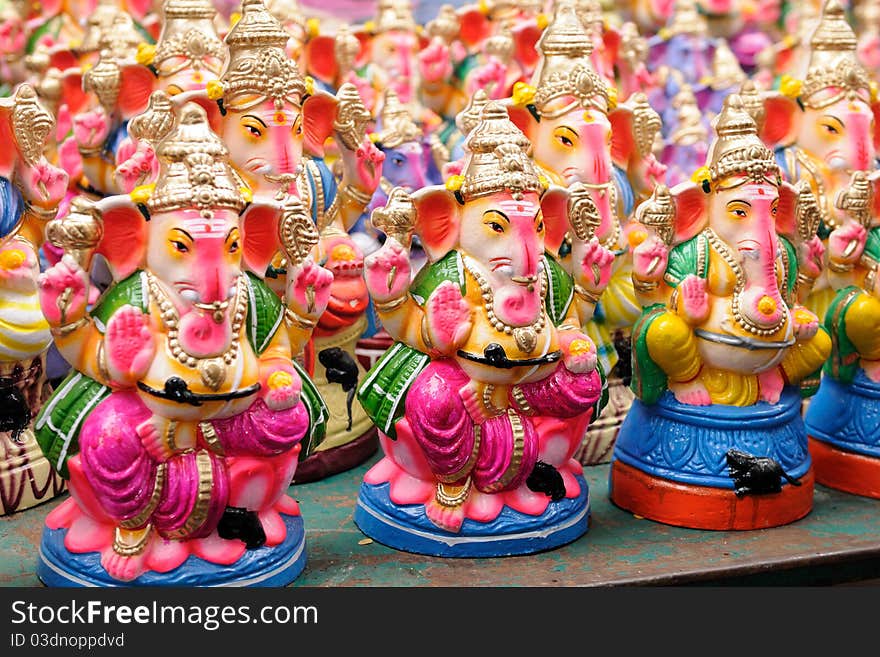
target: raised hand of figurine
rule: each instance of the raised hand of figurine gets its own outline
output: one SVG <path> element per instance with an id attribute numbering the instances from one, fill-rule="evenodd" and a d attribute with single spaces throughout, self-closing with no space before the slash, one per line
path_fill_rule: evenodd
<path id="1" fill-rule="evenodd" d="M 836 262 L 850 264 L 857 262 L 863 253 L 867 237 L 867 231 L 864 226 L 854 221 L 850 221 L 832 231 L 828 238 L 829 252 L 829 258 Z"/>
<path id="2" fill-rule="evenodd" d="M 707 318 L 709 313 L 709 299 L 706 280 L 698 276 L 690 274 L 683 280 L 678 289 L 680 297 L 680 307 L 686 319 L 693 325 L 699 324 Z"/>
<path id="3" fill-rule="evenodd" d="M 597 296 L 601 294 L 607 286 L 611 277 L 615 256 L 610 250 L 601 245 L 597 238 L 593 237 L 588 242 L 582 243 L 575 241 L 572 246 L 572 255 L 581 265 L 581 270 L 577 280 L 586 290 Z"/>
<path id="4" fill-rule="evenodd" d="M 315 263 L 310 257 L 298 265 L 288 266 L 287 277 L 288 282 L 286 297 L 288 306 L 299 315 L 306 318 L 318 318 L 325 310 L 329 301 L 331 285 L 334 279 L 333 272 Z"/>
<path id="5" fill-rule="evenodd" d="M 441 353 L 451 354 L 465 342 L 472 329 L 472 309 L 470 304 L 462 297 L 461 292 L 457 285 L 450 281 L 444 281 L 433 291 L 426 304 L 426 318 L 429 335 L 434 348 Z"/>
<path id="6" fill-rule="evenodd" d="M 568 370 L 577 374 L 591 372 L 596 368 L 597 360 L 597 353 L 595 345 L 589 337 L 577 330 L 569 330 L 559 332 L 559 343 L 563 353 L 563 363 Z"/>
<path id="7" fill-rule="evenodd" d="M 81 149 L 90 150 L 100 148 L 104 143 L 109 133 L 110 122 L 108 117 L 103 108 L 99 107 L 87 112 L 74 116 L 73 121 L 74 138 Z"/>
<path id="8" fill-rule="evenodd" d="M 266 405 L 270 410 L 277 411 L 286 410 L 296 405 L 299 401 L 302 383 L 298 374 L 289 363 L 277 358 L 260 362 L 261 395 Z"/>
<path id="9" fill-rule="evenodd" d="M 453 70 L 449 47 L 445 44 L 437 40 L 435 40 L 418 54 L 419 67 L 422 80 L 428 83 L 436 83 L 451 77 Z"/>
<path id="10" fill-rule="evenodd" d="M 815 235 L 807 241 L 799 243 L 797 248 L 798 254 L 798 265 L 802 272 L 811 278 L 815 279 L 822 273 L 825 250 L 825 246 L 819 237 Z"/>
<path id="11" fill-rule="evenodd" d="M 410 284 L 411 274 L 411 265 L 408 251 L 394 238 L 389 236 L 381 248 L 365 258 L 365 281 L 371 297 L 375 302 L 382 303 L 398 298 L 407 292 Z"/>
<path id="12" fill-rule="evenodd" d="M 46 319 L 51 325 L 56 326 L 69 323 L 80 318 L 85 315 L 90 282 L 87 274 L 70 255 L 64 255 L 59 262 L 42 273 L 38 279 L 41 309 Z"/>
<path id="13" fill-rule="evenodd" d="M 637 246 L 633 250 L 633 273 L 637 278 L 648 281 L 658 281 L 662 279 L 668 263 L 669 248 L 657 235 L 651 233 Z"/>
<path id="14" fill-rule="evenodd" d="M 104 341 L 104 347 L 107 369 L 111 380 L 119 384 L 132 385 L 145 376 L 156 354 L 155 342 L 149 315 L 143 313 L 140 309 L 127 304 L 115 312 L 107 323 Z"/>

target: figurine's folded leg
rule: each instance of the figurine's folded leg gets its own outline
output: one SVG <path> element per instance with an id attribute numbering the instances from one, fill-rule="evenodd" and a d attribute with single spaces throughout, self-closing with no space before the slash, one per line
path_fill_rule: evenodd
<path id="1" fill-rule="evenodd" d="M 238 415 L 201 424 L 202 434 L 208 444 L 215 450 L 227 455 L 271 456 L 280 454 L 290 449 L 302 439 L 309 426 L 309 418 L 307 409 L 301 400 L 296 406 L 280 411 L 271 411 L 262 399 L 258 399 L 244 412 Z"/>
<path id="2" fill-rule="evenodd" d="M 442 482 L 453 483 L 466 478 L 473 466 L 476 443 L 475 426 L 459 394 L 459 390 L 469 382 L 469 378 L 458 365 L 450 361 L 433 361 L 415 380 L 409 390 L 405 401 L 406 415 L 414 436 L 435 476 Z"/>
<path id="3" fill-rule="evenodd" d="M 786 380 L 791 384 L 797 384 L 807 377 L 817 372 L 822 366 L 830 355 L 832 345 L 829 334 L 821 329 L 809 340 L 796 343 L 787 350 L 781 364 Z M 874 331 L 880 331 L 880 319 L 878 319 Z"/>
<path id="4" fill-rule="evenodd" d="M 649 355 L 673 382 L 687 382 L 696 378 L 699 373 L 702 362 L 698 351 L 696 339 L 691 328 L 684 319 L 674 313 L 667 311 L 658 316 L 650 325 L 647 336 L 647 343 Z"/>
<path id="5" fill-rule="evenodd" d="M 875 361 L 880 361 L 880 300 L 868 294 L 858 294 L 849 307 L 846 314 L 846 333 L 858 352 L 863 362 L 863 365 L 867 365 L 866 361 L 876 365 Z M 871 371 L 875 370 L 872 366 Z"/>
<path id="6" fill-rule="evenodd" d="M 163 463 L 155 461 L 141 442 L 136 427 L 151 415 L 135 393 L 128 392 L 114 392 L 89 415 L 80 434 L 81 461 L 84 473 L 100 507 L 124 530 L 139 530 L 151 524 L 165 537 L 186 538 L 205 535 L 213 529 L 223 512 L 228 496 L 227 474 L 222 459 L 204 450 L 175 454 Z"/>
<path id="7" fill-rule="evenodd" d="M 578 374 L 572 372 L 561 363 L 550 376 L 542 380 L 513 387 L 510 394 L 512 405 L 527 415 L 545 415 L 559 417 L 573 417 L 584 412 L 596 402 L 601 394 L 601 379 L 596 371 Z"/>
<path id="8" fill-rule="evenodd" d="M 515 489 L 524 483 L 534 468 L 538 457 L 538 435 L 530 419 L 509 409 L 505 415 L 489 419 L 480 425 L 481 442 L 478 457 L 473 473 L 474 484 L 479 490 L 490 493 Z"/>

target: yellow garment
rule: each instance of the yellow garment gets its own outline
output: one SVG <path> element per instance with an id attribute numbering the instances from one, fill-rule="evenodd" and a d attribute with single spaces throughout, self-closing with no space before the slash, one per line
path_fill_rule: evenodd
<path id="1" fill-rule="evenodd" d="M 856 348 L 861 358 L 868 360 L 880 360 L 880 300 L 870 295 L 862 293 L 857 295 L 850 305 L 846 315 L 846 333 Z"/>
<path id="2" fill-rule="evenodd" d="M 673 382 L 685 382 L 694 379 L 699 372 L 702 364 L 697 347 L 697 342 L 691 327 L 680 317 L 671 311 L 666 311 L 657 317 L 650 325 L 647 335 L 647 343 L 649 355 Z"/>
<path id="3" fill-rule="evenodd" d="M 747 375 L 710 368 L 705 368 L 700 375 L 700 379 L 709 393 L 712 403 L 734 406 L 748 406 L 757 402 L 759 393 L 758 377 L 754 375 Z"/>

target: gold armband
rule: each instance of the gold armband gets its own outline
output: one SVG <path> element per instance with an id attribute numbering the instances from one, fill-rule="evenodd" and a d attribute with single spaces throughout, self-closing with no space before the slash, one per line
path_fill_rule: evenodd
<path id="1" fill-rule="evenodd" d="M 374 300 L 374 306 L 379 313 L 390 313 L 402 306 L 407 301 L 407 295 L 405 294 L 385 302 L 379 302 Z"/>
<path id="2" fill-rule="evenodd" d="M 88 316 L 84 316 L 79 319 L 57 327 L 50 327 L 50 332 L 54 335 L 60 337 L 65 337 L 70 334 L 89 324 L 90 321 Z"/>
<path id="3" fill-rule="evenodd" d="M 600 296 L 593 293 L 586 289 L 582 286 L 578 284 L 575 284 L 574 289 L 575 293 L 580 297 L 589 302 L 595 304 L 599 304 Z"/>

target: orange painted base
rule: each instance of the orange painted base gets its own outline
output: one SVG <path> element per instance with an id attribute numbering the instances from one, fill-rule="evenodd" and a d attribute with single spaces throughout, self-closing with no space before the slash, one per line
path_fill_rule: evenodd
<path id="1" fill-rule="evenodd" d="M 611 500 L 618 506 L 639 516 L 666 524 L 697 529 L 718 530 L 747 530 L 767 528 L 788 524 L 805 516 L 812 510 L 814 483 L 814 476 L 812 468 L 800 479 L 802 486 L 784 485 L 781 493 L 737 497 L 733 490 L 684 484 L 656 477 L 616 460 L 611 465 Z"/>
<path id="2" fill-rule="evenodd" d="M 809 448 L 813 462 L 817 482 L 825 486 L 857 495 L 880 499 L 880 459 L 867 456 L 839 449 L 823 441 L 808 436 Z"/>

